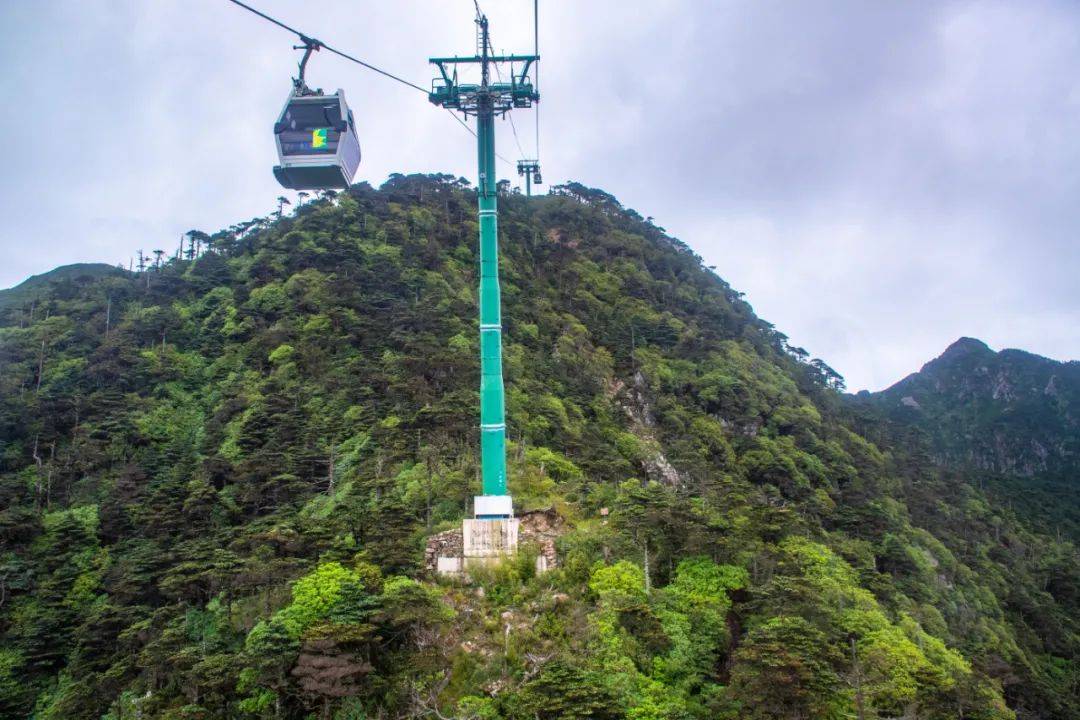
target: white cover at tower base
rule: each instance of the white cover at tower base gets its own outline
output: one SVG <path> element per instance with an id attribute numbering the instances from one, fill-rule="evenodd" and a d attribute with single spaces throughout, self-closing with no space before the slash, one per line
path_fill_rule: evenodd
<path id="1" fill-rule="evenodd" d="M 507 518 L 512 517 L 513 513 L 512 504 L 512 499 L 510 495 L 482 495 L 478 496 L 474 496 L 474 516 L 477 518 Z"/>

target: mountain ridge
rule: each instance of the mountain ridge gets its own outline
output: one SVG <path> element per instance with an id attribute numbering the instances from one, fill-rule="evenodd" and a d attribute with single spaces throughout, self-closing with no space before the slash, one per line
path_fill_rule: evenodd
<path id="1" fill-rule="evenodd" d="M 394 176 L 378 190 L 362 184 L 276 216 L 219 230 L 196 258 L 48 292 L 31 319 L 21 307 L 0 312 L 0 715 L 43 719 L 384 717 L 688 719 L 870 716 L 1053 720 L 1076 716 L 1078 568 L 1075 546 L 983 492 L 981 478 L 927 464 L 924 440 L 895 441 L 885 418 L 840 396 L 836 371 L 794 348 L 687 247 L 603 191 L 568 182 L 546 197 L 502 196 L 500 221 L 511 492 L 519 509 L 552 508 L 564 524 L 554 571 L 537 577 L 530 547 L 514 562 L 460 584 L 426 576 L 422 566 L 425 538 L 459 526 L 476 484 L 475 192 L 451 176 Z"/>
<path id="2" fill-rule="evenodd" d="M 77 262 L 57 267 L 45 272 L 30 276 L 22 282 L 8 288 L 0 289 L 0 309 L 21 307 L 21 305 L 32 305 L 38 298 L 48 294 L 52 286 L 68 284 L 72 289 L 81 284 L 91 283 L 104 277 L 124 275 L 127 271 L 103 262 Z"/>
<path id="3" fill-rule="evenodd" d="M 936 450 L 942 463 L 969 464 L 984 470 L 1027 477 L 1044 474 L 1059 477 L 1075 476 L 1080 467 L 1080 394 L 1080 362 L 1055 360 L 1014 348 L 995 351 L 978 339 L 961 338 L 919 370 L 879 393 L 859 393 L 855 401 L 872 404 L 893 420 L 922 427 L 937 439 Z M 964 434 L 954 429 L 959 426 L 968 430 Z"/>

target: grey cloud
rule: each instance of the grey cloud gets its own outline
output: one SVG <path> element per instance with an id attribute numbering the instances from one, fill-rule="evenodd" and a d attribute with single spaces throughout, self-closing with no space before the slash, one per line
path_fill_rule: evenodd
<path id="1" fill-rule="evenodd" d="M 922 3 L 542 0 L 542 159 L 547 180 L 575 179 L 608 190 L 684 239 L 750 300 L 764 317 L 847 376 L 852 387 L 880 388 L 900 378 L 963 334 L 1062 358 L 1080 355 L 1077 228 L 1080 182 L 1080 7 L 1071 2 L 928 2 Z M 11 39 L 0 48 L 4 91 L 38 110 L 3 114 L 0 131 L 12 141 L 0 185 L 2 286 L 61 263 L 83 260 L 123 262 L 137 249 L 170 248 L 189 227 L 212 229 L 270 211 L 279 191 L 269 174 L 273 150 L 268 128 L 279 109 L 296 61 L 289 36 L 221 0 L 83 3 L 57 1 L 0 5 L 0 20 Z M 393 171 L 474 174 L 472 139 L 423 96 L 324 53 L 312 61 L 311 78 L 321 86 L 345 88 L 362 127 L 365 161 L 360 175 L 376 184 Z M 258 7 L 425 86 L 430 54 L 468 52 L 474 43 L 470 2 L 411 0 L 393 3 L 261 1 Z M 498 48 L 527 50 L 532 44 L 529 0 L 486 0 Z M 532 118 L 520 112 L 515 120 L 526 154 L 532 151 Z M 499 124 L 499 151 L 509 159 L 518 155 L 508 124 Z"/>

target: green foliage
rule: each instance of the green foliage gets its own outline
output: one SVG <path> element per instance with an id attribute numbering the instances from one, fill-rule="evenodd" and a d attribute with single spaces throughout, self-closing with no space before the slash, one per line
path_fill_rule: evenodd
<path id="1" fill-rule="evenodd" d="M 892 717 L 1062 720 L 1078 716 L 1080 566 L 1067 521 L 1076 497 L 1059 486 L 1018 485 L 969 467 L 953 472 L 934 466 L 935 447 L 906 423 L 838 397 L 839 376 L 788 343 L 684 245 L 601 191 L 570 183 L 546 197 L 501 199 L 510 485 L 518 510 L 555 507 L 567 522 L 557 543 L 560 567 L 537 576 L 530 542 L 513 562 L 473 573 L 473 583 L 435 583 L 422 572 L 426 536 L 458 525 L 476 491 L 475 194 L 453 176 L 394 176 L 378 191 L 364 184 L 308 203 L 274 222 L 258 218 L 213 234 L 192 232 L 202 247 L 145 272 L 59 272 L 0 301 L 0 716 L 49 718 L 340 718 L 459 716 L 463 718 L 737 718 Z M 1064 369 L 1058 380 L 1054 418 L 1069 417 Z M 1034 434 L 1040 415 L 1008 416 Z"/>
<path id="2" fill-rule="evenodd" d="M 609 689 L 602 674 L 557 661 L 546 666 L 540 675 L 522 686 L 521 690 L 503 702 L 503 716 L 511 720 L 531 720 L 536 717 L 543 717 L 555 720 L 617 720 L 623 717 L 619 697 Z"/>
<path id="3" fill-rule="evenodd" d="M 13 649 L 2 649 L 0 653 L 0 711 L 6 716 L 14 716 L 27 701 L 28 689 L 20 684 L 20 677 L 24 662 L 23 658 L 19 652 Z"/>
<path id="4" fill-rule="evenodd" d="M 827 719 L 846 717 L 850 709 L 850 700 L 842 690 L 841 680 L 835 669 L 842 659 L 824 634 L 800 617 L 776 616 L 749 632 L 735 654 L 736 665 L 731 678 L 733 700 L 742 717 L 757 718 L 808 717 Z"/>
<path id="5" fill-rule="evenodd" d="M 278 617 L 282 624 L 293 637 L 298 637 L 315 622 L 325 618 L 341 598 L 343 586 L 351 582 L 360 582 L 359 575 L 336 562 L 322 564 L 313 572 L 298 580 L 292 587 L 292 603 L 278 613 Z"/>
<path id="6" fill-rule="evenodd" d="M 667 589 L 668 593 L 680 607 L 686 609 L 709 608 L 721 614 L 726 611 L 727 593 L 731 591 L 745 588 L 749 583 L 749 576 L 744 568 L 726 565 L 721 566 L 704 557 L 695 557 L 682 560 L 677 567 L 674 581 Z"/>
<path id="7" fill-rule="evenodd" d="M 600 566 L 595 569 L 589 582 L 589 587 L 598 597 L 600 603 L 617 609 L 635 606 L 645 601 L 644 574 L 641 568 L 627 561 L 621 561 L 611 566 Z"/>

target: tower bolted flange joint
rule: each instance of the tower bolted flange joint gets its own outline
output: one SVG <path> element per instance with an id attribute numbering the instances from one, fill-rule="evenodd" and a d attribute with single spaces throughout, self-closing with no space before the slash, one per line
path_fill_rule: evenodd
<path id="1" fill-rule="evenodd" d="M 501 299 L 498 271 L 498 214 L 494 119 L 516 108 L 530 108 L 540 97 L 529 76 L 529 69 L 539 59 L 538 55 L 496 55 L 492 53 L 487 18 L 480 14 L 476 21 L 480 30 L 479 54 L 463 57 L 437 57 L 429 59 L 439 72 L 432 84 L 429 100 L 435 105 L 476 118 L 478 159 L 478 214 L 480 259 L 479 316 L 481 376 L 480 389 L 480 429 L 482 494 L 474 499 L 474 521 L 466 521 L 466 556 L 468 552 L 470 524 L 488 520 L 509 519 L 512 526 L 512 544 L 516 546 L 516 522 L 513 518 L 512 501 L 507 492 L 505 402 L 502 368 L 502 338 Z M 463 83 L 459 81 L 457 65 L 480 66 L 480 83 Z M 505 64 L 510 65 L 509 82 L 491 80 L 491 68 Z M 508 534 L 501 541 L 501 553 L 513 552 Z"/>

